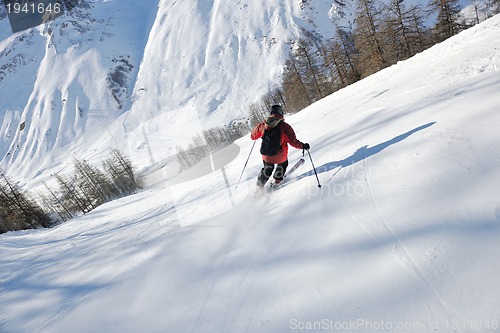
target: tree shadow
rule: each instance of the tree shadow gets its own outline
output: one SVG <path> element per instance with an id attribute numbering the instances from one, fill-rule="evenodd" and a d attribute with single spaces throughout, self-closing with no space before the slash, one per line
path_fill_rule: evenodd
<path id="1" fill-rule="evenodd" d="M 376 145 L 372 147 L 366 145 L 360 148 L 356 151 L 350 156 L 342 160 L 329 162 L 322 165 L 316 168 L 317 174 L 325 173 L 337 168 L 342 168 L 350 166 L 363 160 L 380 152 L 386 148 L 402 141 L 410 136 L 415 133 L 425 129 L 435 124 L 437 122 L 431 122 L 424 125 L 418 127 L 405 133 L 395 137 L 385 142 Z M 314 175 L 314 171 L 312 170 L 298 176 L 297 178 L 300 179 Z"/>

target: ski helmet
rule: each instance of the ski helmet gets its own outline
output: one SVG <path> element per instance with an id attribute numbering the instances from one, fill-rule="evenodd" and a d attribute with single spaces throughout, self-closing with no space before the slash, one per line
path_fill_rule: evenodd
<path id="1" fill-rule="evenodd" d="M 284 115 L 283 109 L 282 106 L 278 105 L 273 105 L 271 108 L 271 115 L 274 114 L 275 114 L 279 115 L 283 117 Z"/>

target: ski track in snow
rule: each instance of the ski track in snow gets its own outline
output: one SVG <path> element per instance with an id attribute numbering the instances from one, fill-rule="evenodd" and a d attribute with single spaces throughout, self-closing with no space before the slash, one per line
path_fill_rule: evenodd
<path id="1" fill-rule="evenodd" d="M 365 181 L 377 213 L 385 228 L 395 240 L 396 245 L 393 250 L 394 254 L 399 258 L 400 262 L 409 268 L 432 292 L 439 303 L 443 311 L 447 314 L 447 318 L 453 319 L 454 318 L 449 311 L 449 306 L 443 299 L 435 287 L 426 275 L 425 272 L 415 259 L 411 254 L 392 227 L 390 222 L 387 219 L 381 209 L 376 197 L 371 183 L 369 174 L 365 171 Z M 363 159 L 364 169 L 367 170 L 367 166 L 366 155 Z M 459 333 L 463 330 L 458 329 Z"/>

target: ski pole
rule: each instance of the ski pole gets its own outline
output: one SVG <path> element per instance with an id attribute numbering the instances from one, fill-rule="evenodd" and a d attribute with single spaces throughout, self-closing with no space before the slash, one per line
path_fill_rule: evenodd
<path id="1" fill-rule="evenodd" d="M 309 150 L 307 150 L 311 163 L 313 167 L 314 172 L 317 179 L 319 189 L 320 187 L 321 189 L 321 186 L 318 175 L 316 171 L 316 168 L 315 167 L 310 153 Z"/>
<path id="2" fill-rule="evenodd" d="M 252 152 L 254 148 L 256 141 L 257 140 L 254 140 L 253 144 L 247 159 L 246 161 L 243 169 L 237 184 L 236 187 L 237 189 L 238 187 L 240 182 L 247 165 L 250 158 Z"/>

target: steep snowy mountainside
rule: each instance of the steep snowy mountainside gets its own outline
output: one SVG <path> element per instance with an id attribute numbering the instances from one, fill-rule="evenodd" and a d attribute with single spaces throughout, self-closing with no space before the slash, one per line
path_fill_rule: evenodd
<path id="1" fill-rule="evenodd" d="M 158 14 L 140 71 L 133 105 L 125 120 L 125 134 L 138 138 L 129 140 L 132 151 L 145 146 L 143 131 L 150 136 L 165 136 L 165 141 L 182 143 L 190 136 L 210 126 L 227 124 L 230 119 L 246 116 L 244 107 L 259 99 L 279 77 L 288 47 L 288 43 L 301 33 L 294 24 L 293 18 L 296 8 L 289 3 L 280 1 L 262 1 L 230 2 L 213 1 L 201 2 L 186 1 L 182 2 L 162 2 Z M 162 155 L 171 155 L 176 145 L 170 145 L 170 152 L 163 147 L 152 147 L 152 151 Z"/>
<path id="2" fill-rule="evenodd" d="M 63 164 L 87 149 L 88 142 L 96 140 L 117 117 L 130 107 L 129 98 L 147 39 L 155 8 L 155 1 L 142 1 L 140 6 L 130 1 L 101 1 L 97 2 L 85 2 L 65 16 L 47 24 L 11 36 L 0 42 L 0 158 L 2 169 L 18 178 L 25 177 L 31 178 L 45 168 Z M 4 18 L 1 25 L 7 25 Z"/>
<path id="3" fill-rule="evenodd" d="M 332 38 L 337 25 L 345 28 L 353 26 L 355 1 L 317 0 L 243 0 L 232 2 L 216 0 L 143 0 L 80 0 L 80 7 L 48 24 L 13 35 L 9 34 L 8 20 L 4 15 L 0 23 L 0 168 L 26 183 L 37 176 L 41 179 L 65 169 L 75 157 L 98 160 L 113 147 L 122 150 L 144 169 L 150 164 L 167 159 L 173 155 L 178 144 L 185 144 L 191 136 L 211 126 L 228 124 L 232 120 L 248 116 L 246 106 L 256 101 L 279 81 L 290 46 L 305 31 L 321 39 Z"/>
<path id="4" fill-rule="evenodd" d="M 164 137 L 167 144 L 149 150 L 163 156 L 171 155 L 176 144 L 184 142 L 189 135 L 214 124 L 221 125 L 246 115 L 244 108 L 248 103 L 254 102 L 278 80 L 290 43 L 298 37 L 304 24 L 303 11 L 297 0 L 277 1 L 250 0 L 233 2 L 211 1 L 156 1 L 112 1 L 95 0 L 82 2 L 83 6 L 45 25 L 9 36 L 5 36 L 8 26 L 6 17 L 1 21 L 3 38 L 0 44 L 0 94 L 0 167 L 28 180 L 43 170 L 48 173 L 58 172 L 73 157 L 97 158 L 113 147 L 125 150 L 137 160 L 142 160 L 148 142 L 144 133 L 152 137 Z M 320 28 L 334 24 L 324 12 L 318 18 L 310 17 L 311 22 L 328 19 Z M 323 32 L 317 29 L 316 34 L 329 34 L 331 27 Z"/>

